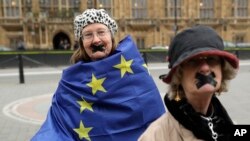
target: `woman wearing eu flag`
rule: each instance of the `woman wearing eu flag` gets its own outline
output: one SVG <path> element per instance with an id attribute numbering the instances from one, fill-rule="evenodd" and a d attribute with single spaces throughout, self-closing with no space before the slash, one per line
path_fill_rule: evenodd
<path id="1" fill-rule="evenodd" d="M 165 111 L 165 109 L 160 94 L 153 80 L 148 71 L 145 63 L 131 37 L 127 35 L 116 47 L 114 39 L 114 35 L 117 31 L 117 23 L 102 9 L 88 9 L 81 14 L 75 17 L 74 22 L 74 30 L 75 36 L 79 42 L 79 47 L 72 56 L 71 60 L 73 65 L 64 70 L 57 89 L 53 96 L 52 103 L 45 121 L 39 130 L 31 140 L 34 141 L 136 141 L 139 137 L 146 129 L 150 123 L 162 115 Z"/>

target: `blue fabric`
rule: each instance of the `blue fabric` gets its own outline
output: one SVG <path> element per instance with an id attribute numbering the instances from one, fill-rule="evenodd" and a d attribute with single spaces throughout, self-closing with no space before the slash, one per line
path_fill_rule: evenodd
<path id="1" fill-rule="evenodd" d="M 58 87 L 53 97 L 51 106 L 46 119 L 40 129 L 32 139 L 32 141 L 136 141 L 149 124 L 165 112 L 164 106 L 158 90 L 146 67 L 144 67 L 145 63 L 131 37 L 127 35 L 118 45 L 114 53 L 110 56 L 102 60 L 88 63 L 84 62 L 79 62 L 64 70 Z M 118 67 L 122 60 L 126 62 L 122 67 Z M 94 80 L 98 81 L 100 83 L 90 83 Z M 85 106 L 80 104 L 85 102 Z"/>

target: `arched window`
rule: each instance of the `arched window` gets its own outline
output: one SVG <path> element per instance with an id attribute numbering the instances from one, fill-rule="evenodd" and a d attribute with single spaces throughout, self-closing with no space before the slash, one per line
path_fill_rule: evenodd
<path id="1" fill-rule="evenodd" d="M 182 0 L 165 0 L 165 17 L 170 17 L 172 18 L 176 16 L 177 17 L 181 17 L 182 14 L 181 13 Z"/>
<path id="2" fill-rule="evenodd" d="M 214 18 L 214 0 L 200 0 L 200 18 L 203 19 Z"/>
<path id="3" fill-rule="evenodd" d="M 3 1 L 4 11 L 4 17 L 10 17 L 14 18 L 13 17 L 17 18 L 21 16 L 21 7 L 22 7 L 21 5 L 21 1 L 19 0 L 5 0 Z"/>
<path id="4" fill-rule="evenodd" d="M 98 5 L 97 3 L 98 8 L 105 9 L 111 17 L 112 15 L 113 17 L 112 8 L 112 0 L 99 0 Z"/>
<path id="5" fill-rule="evenodd" d="M 105 9 L 108 13 L 110 16 L 114 16 L 112 15 L 113 13 L 112 7 L 113 3 L 112 4 L 113 0 L 88 0 L 87 3 L 87 7 L 88 9 L 92 8 L 101 9 Z"/>
<path id="6" fill-rule="evenodd" d="M 232 0 L 232 17 L 248 17 L 248 0 Z"/>
<path id="7" fill-rule="evenodd" d="M 135 18 L 139 19 L 144 18 L 148 17 L 147 16 L 147 0 L 132 0 L 132 17 Z"/>

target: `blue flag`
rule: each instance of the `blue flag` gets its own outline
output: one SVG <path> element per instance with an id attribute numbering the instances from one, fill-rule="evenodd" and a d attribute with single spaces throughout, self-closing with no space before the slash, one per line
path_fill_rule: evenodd
<path id="1" fill-rule="evenodd" d="M 64 70 L 58 87 L 53 97 L 51 106 L 48 113 L 47 118 L 37 133 L 31 140 L 34 141 L 136 141 L 141 134 L 145 131 L 149 124 L 164 113 L 165 109 L 159 92 L 152 78 L 149 73 L 146 65 L 131 37 L 127 35 L 118 45 L 114 53 L 110 56 L 102 60 L 91 62 L 79 62 Z"/>

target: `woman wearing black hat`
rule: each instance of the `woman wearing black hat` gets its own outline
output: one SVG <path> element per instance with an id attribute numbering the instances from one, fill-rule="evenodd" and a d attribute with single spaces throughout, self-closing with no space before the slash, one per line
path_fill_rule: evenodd
<path id="1" fill-rule="evenodd" d="M 217 141 L 225 141 L 229 140 L 230 136 L 227 129 L 233 123 L 227 112 L 219 101 L 217 97 L 222 92 L 227 92 L 228 81 L 234 78 L 238 70 L 239 62 L 237 58 L 232 54 L 225 51 L 222 39 L 212 28 L 204 26 L 197 26 L 192 28 L 185 30 L 177 35 L 172 42 L 168 53 L 169 61 L 169 68 L 170 70 L 167 75 L 163 75 L 160 77 L 165 83 L 169 84 L 169 90 L 164 99 L 168 112 L 166 113 L 151 124 L 147 130 L 143 133 L 139 139 L 139 141 L 192 141 L 196 140 Z"/>

